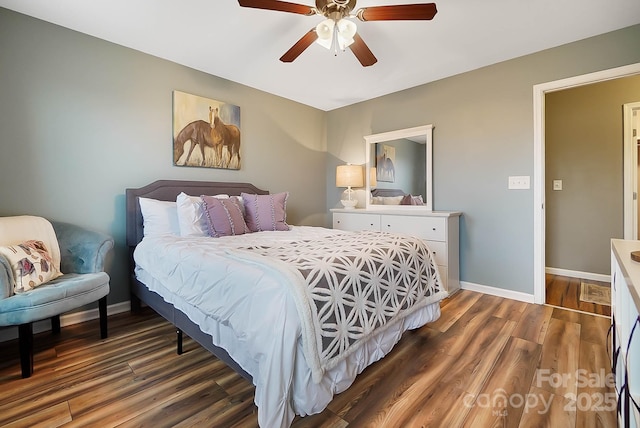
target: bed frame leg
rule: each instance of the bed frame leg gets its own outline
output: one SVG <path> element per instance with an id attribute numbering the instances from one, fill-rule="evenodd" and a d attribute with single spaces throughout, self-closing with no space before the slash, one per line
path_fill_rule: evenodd
<path id="1" fill-rule="evenodd" d="M 141 307 L 142 307 L 140 298 L 135 295 L 131 293 L 130 297 L 131 307 L 130 305 L 130 310 L 132 314 L 139 314 L 141 311 Z"/>
<path id="2" fill-rule="evenodd" d="M 177 353 L 178 355 L 182 355 L 183 353 L 183 332 L 179 329 L 176 330 L 177 338 Z"/>

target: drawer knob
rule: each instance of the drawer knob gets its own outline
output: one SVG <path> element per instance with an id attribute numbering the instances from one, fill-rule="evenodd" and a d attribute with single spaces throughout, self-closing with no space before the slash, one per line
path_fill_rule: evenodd
<path id="1" fill-rule="evenodd" d="M 436 230 L 435 226 L 434 228 L 432 228 L 433 231 L 437 231 Z"/>

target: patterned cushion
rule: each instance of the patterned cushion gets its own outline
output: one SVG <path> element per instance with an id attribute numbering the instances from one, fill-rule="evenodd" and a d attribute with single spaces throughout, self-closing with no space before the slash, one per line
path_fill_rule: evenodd
<path id="1" fill-rule="evenodd" d="M 2 247 L 0 247 L 0 255 L 4 256 L 8 262 L 13 276 L 11 280 L 13 286 L 13 290 L 16 294 L 29 291 L 36 287 L 45 283 L 62 275 L 56 267 L 51 255 L 42 241 L 30 240 L 18 244 Z"/>
<path id="2" fill-rule="evenodd" d="M 291 229 L 286 222 L 286 203 L 289 193 L 285 192 L 269 195 L 262 195 L 242 193 L 241 195 L 244 202 L 246 224 L 251 232 L 266 231 L 287 231 Z"/>
<path id="3" fill-rule="evenodd" d="M 245 222 L 240 204 L 236 198 L 222 199 L 202 194 L 201 198 L 203 202 L 203 210 L 207 221 L 209 236 L 214 237 L 241 235 L 250 232 Z"/>

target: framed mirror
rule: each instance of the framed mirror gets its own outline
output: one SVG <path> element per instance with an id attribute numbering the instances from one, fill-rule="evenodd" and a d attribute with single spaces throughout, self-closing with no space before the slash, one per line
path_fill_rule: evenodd
<path id="1" fill-rule="evenodd" d="M 432 155 L 433 145 L 432 138 L 433 124 L 365 136 L 365 154 L 366 158 L 365 177 L 365 191 L 368 196 L 366 204 L 366 209 L 414 209 L 419 208 L 431 211 L 433 206 L 432 195 Z"/>

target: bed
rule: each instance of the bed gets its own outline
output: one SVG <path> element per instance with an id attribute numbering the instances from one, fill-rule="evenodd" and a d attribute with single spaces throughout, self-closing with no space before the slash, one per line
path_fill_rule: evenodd
<path id="1" fill-rule="evenodd" d="M 165 201 L 168 206 L 182 193 L 187 195 L 266 196 L 270 193 L 247 183 L 160 180 L 143 187 L 126 189 L 126 233 L 130 256 L 132 311 L 145 303 L 174 325 L 178 333 L 178 353 L 183 332 L 196 341 L 256 386 L 255 401 L 258 408 L 258 421 L 261 427 L 289 427 L 296 414 L 302 416 L 321 412 L 336 394 L 347 389 L 362 370 L 391 351 L 404 331 L 417 328 L 440 317 L 440 301 L 445 295 L 431 251 L 419 240 L 376 232 L 348 232 L 309 226 L 293 226 L 281 231 L 268 230 L 218 238 L 166 235 L 146 235 L 140 201 Z M 373 261 L 388 247 L 395 255 L 393 260 Z M 325 266 L 328 253 L 336 254 L 338 247 L 345 257 L 332 256 L 331 266 Z M 346 288 L 328 284 L 335 276 L 341 284 L 354 283 Z M 384 282 L 378 278 L 384 263 L 386 274 Z M 373 282 L 386 283 L 386 287 L 373 287 Z M 411 261 L 398 264 L 399 259 Z"/>

